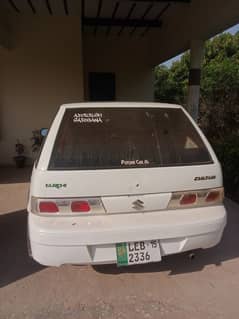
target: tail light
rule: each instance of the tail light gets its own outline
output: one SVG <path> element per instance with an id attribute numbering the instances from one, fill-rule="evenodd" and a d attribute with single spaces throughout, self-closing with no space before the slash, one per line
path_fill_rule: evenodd
<path id="1" fill-rule="evenodd" d="M 188 193 L 190 194 L 185 194 L 181 197 L 180 201 L 180 205 L 191 205 L 195 203 L 197 199 L 197 194 L 192 193 L 194 194 Z"/>
<path id="2" fill-rule="evenodd" d="M 74 212 L 89 212 L 91 208 L 90 207 L 89 203 L 86 201 L 73 201 L 71 204 L 71 211 Z"/>
<path id="3" fill-rule="evenodd" d="M 213 205 L 217 205 L 222 203 L 224 198 L 224 189 L 222 188 L 218 188 L 214 189 L 202 190 L 198 190 L 187 192 L 173 192 L 170 201 L 167 208 L 174 209 L 178 208 L 195 207 L 208 206 Z"/>
<path id="4" fill-rule="evenodd" d="M 55 202 L 49 201 L 43 201 L 39 203 L 39 211 L 43 213 L 55 213 L 59 212 L 59 210 Z"/>
<path id="5" fill-rule="evenodd" d="M 51 215 L 59 215 L 66 216 L 80 214 L 104 214 L 105 212 L 102 202 L 100 198 L 95 198 L 79 199 L 75 198 L 69 199 L 70 198 L 64 199 L 55 198 L 47 199 L 32 197 L 31 200 L 31 211 L 36 214 Z"/>
<path id="6" fill-rule="evenodd" d="M 213 191 L 212 191 L 208 193 L 206 198 L 206 202 L 214 202 L 220 198 L 220 191 L 216 190 L 215 190 Z"/>

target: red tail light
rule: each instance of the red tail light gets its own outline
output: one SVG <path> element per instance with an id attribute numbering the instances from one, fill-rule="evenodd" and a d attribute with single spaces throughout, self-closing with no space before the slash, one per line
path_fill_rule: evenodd
<path id="1" fill-rule="evenodd" d="M 178 209 L 182 208 L 183 205 L 188 208 L 193 207 L 198 207 L 207 206 L 218 205 L 222 204 L 224 197 L 224 191 L 223 187 L 219 188 L 209 189 L 199 190 L 195 190 L 187 192 L 188 191 L 182 192 L 173 192 L 170 200 L 168 206 L 169 209 Z"/>
<path id="2" fill-rule="evenodd" d="M 212 191 L 210 192 L 209 192 L 206 198 L 206 202 L 213 202 L 217 200 L 220 196 L 220 192 L 218 191 Z"/>
<path id="3" fill-rule="evenodd" d="M 56 203 L 48 201 L 41 201 L 39 204 L 39 211 L 43 213 L 54 213 L 59 212 L 59 210 L 56 204 Z"/>
<path id="4" fill-rule="evenodd" d="M 31 197 L 31 209 L 32 213 L 45 215 L 51 213 L 56 213 L 57 216 L 77 216 L 77 212 L 80 216 L 83 213 L 89 213 L 90 215 L 94 215 L 105 214 L 106 212 L 102 203 L 101 198 L 97 197 L 91 198 L 45 198 Z"/>
<path id="5" fill-rule="evenodd" d="M 192 193 L 191 195 L 190 193 L 188 194 L 183 195 L 180 201 L 180 205 L 191 205 L 195 203 L 197 199 L 197 195 Z"/>
<path id="6" fill-rule="evenodd" d="M 71 211 L 74 212 L 89 212 L 90 210 L 90 206 L 88 202 L 86 201 L 73 201 L 71 204 Z"/>

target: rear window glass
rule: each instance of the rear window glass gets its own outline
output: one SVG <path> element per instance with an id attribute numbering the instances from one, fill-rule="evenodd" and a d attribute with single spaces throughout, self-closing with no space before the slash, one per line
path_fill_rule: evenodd
<path id="1" fill-rule="evenodd" d="M 188 165 L 207 164 L 212 162 L 211 158 L 201 138 L 189 120 L 185 115 L 181 109 L 161 108 L 76 108 L 66 110 L 55 141 L 49 165 L 49 170 L 108 169 L 115 168 L 119 169 L 124 168 L 129 168 Z"/>

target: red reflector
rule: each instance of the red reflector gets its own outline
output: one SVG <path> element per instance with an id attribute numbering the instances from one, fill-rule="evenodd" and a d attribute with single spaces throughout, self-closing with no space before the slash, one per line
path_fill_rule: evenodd
<path id="1" fill-rule="evenodd" d="M 180 201 L 180 205 L 184 205 L 193 204 L 195 203 L 197 198 L 196 194 L 187 194 L 183 195 L 183 196 Z"/>
<path id="2" fill-rule="evenodd" d="M 40 212 L 49 213 L 55 213 L 59 211 L 57 206 L 56 203 L 52 202 L 48 202 L 46 201 L 47 202 L 43 201 L 45 202 L 40 202 L 39 204 L 39 208 Z"/>
<path id="3" fill-rule="evenodd" d="M 220 194 L 220 192 L 218 191 L 213 191 L 209 192 L 206 198 L 206 202 L 210 202 L 215 201 L 219 198 Z"/>
<path id="4" fill-rule="evenodd" d="M 90 211 L 90 207 L 88 202 L 86 201 L 74 201 L 73 203 L 72 201 L 71 208 L 72 212 L 88 212 Z"/>

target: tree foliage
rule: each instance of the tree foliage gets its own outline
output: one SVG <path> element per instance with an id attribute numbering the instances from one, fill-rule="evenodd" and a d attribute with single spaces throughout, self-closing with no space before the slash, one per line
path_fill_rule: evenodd
<path id="1" fill-rule="evenodd" d="M 234 35 L 227 33 L 222 34 L 206 42 L 205 47 L 205 55 L 202 64 L 201 87 L 199 113 L 199 123 L 204 132 L 212 143 L 223 168 L 224 180 L 227 191 L 238 200 L 239 193 L 239 32 Z M 159 101 L 177 103 L 186 106 L 190 60 L 190 53 L 186 52 L 179 61 L 174 62 L 170 68 L 163 66 L 158 66 L 155 71 L 155 99 Z"/>
<path id="2" fill-rule="evenodd" d="M 170 68 L 168 68 L 164 65 L 157 66 L 155 70 L 155 96 L 156 100 L 163 102 L 185 104 L 186 100 L 189 72 L 190 60 L 190 56 L 188 52 L 183 55 L 179 61 L 174 62 Z"/>
<path id="3" fill-rule="evenodd" d="M 238 135 L 239 131 L 239 32 L 235 35 L 227 34 L 223 34 L 206 43 L 206 52 L 203 64 L 202 72 L 201 91 L 200 116 L 200 122 L 203 129 L 210 139 L 220 141 L 231 135 Z"/>
<path id="4" fill-rule="evenodd" d="M 205 54 L 202 65 L 201 87 L 200 108 L 200 117 L 199 121 L 202 128 L 209 138 L 216 141 L 222 140 L 229 135 L 238 135 L 239 131 L 239 32 L 234 35 L 227 33 L 222 34 L 206 42 L 205 49 Z M 182 104 L 186 106 L 188 87 L 188 83 L 190 60 L 190 53 L 186 52 L 179 61 L 174 62 L 169 69 L 165 65 L 156 67 L 155 74 L 155 99 L 159 101 Z"/>

